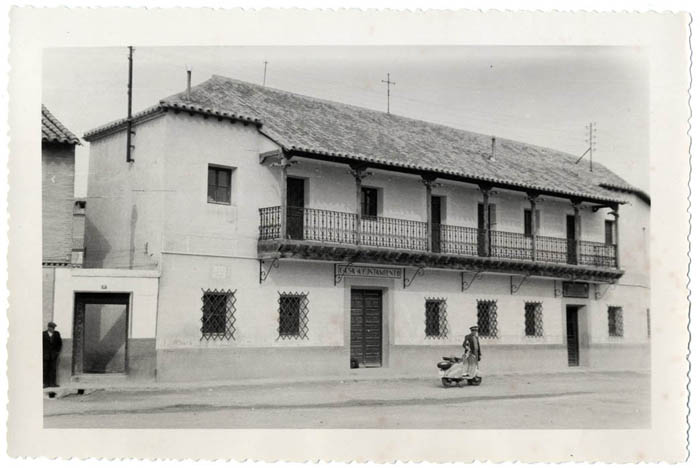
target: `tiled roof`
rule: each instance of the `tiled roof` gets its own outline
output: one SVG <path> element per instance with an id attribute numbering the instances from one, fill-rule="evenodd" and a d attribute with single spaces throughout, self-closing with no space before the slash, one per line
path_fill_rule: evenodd
<path id="1" fill-rule="evenodd" d="M 42 104 L 42 142 L 62 143 L 75 145 L 79 145 L 80 143 L 79 139 L 69 130 Z"/>
<path id="2" fill-rule="evenodd" d="M 163 99 L 158 108 L 185 109 L 258 124 L 261 132 L 289 151 L 297 151 L 425 171 L 490 183 L 603 201 L 622 201 L 617 192 L 621 190 L 636 193 L 640 192 L 601 164 L 595 163 L 591 172 L 586 164 L 575 165 L 577 157 L 559 151 L 496 137 L 493 158 L 489 157 L 492 151 L 492 137 L 424 121 L 310 97 L 214 75 L 208 80 L 192 88 L 188 99 L 185 92 Z M 123 124 L 122 120 L 88 133 L 86 139 Z"/>

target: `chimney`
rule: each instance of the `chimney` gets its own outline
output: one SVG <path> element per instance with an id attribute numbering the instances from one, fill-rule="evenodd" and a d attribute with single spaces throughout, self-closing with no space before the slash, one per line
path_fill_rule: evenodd
<path id="1" fill-rule="evenodd" d="M 492 136 L 491 141 L 491 153 L 489 158 L 489 161 L 494 161 L 495 159 L 495 148 L 496 138 Z"/>
<path id="2" fill-rule="evenodd" d="M 190 102 L 191 92 L 191 76 L 192 70 L 191 72 L 191 67 L 187 66 L 187 81 L 186 96 L 186 100 Z"/>

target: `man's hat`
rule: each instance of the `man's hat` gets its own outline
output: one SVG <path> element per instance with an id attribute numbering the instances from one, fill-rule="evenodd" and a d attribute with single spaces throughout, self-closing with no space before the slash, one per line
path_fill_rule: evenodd
<path id="1" fill-rule="evenodd" d="M 470 329 L 470 331 L 478 331 L 479 327 L 475 325 L 476 326 L 471 326 Z"/>
<path id="2" fill-rule="evenodd" d="M 52 321 L 50 321 L 49 323 L 48 321 L 47 327 L 50 328 L 56 328 L 56 324 Z"/>

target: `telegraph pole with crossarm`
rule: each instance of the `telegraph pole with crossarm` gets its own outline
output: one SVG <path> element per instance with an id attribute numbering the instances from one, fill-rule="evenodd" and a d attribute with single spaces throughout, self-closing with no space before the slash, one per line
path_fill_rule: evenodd
<path id="1" fill-rule="evenodd" d="M 387 78 L 386 80 L 382 80 L 382 83 L 386 83 L 387 85 L 387 114 L 390 114 L 390 86 L 396 84 L 396 82 L 392 82 L 390 79 L 390 73 L 387 73 Z"/>

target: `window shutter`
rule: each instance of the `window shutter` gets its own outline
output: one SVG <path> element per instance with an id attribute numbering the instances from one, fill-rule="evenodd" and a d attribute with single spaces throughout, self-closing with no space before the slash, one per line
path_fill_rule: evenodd
<path id="1" fill-rule="evenodd" d="M 535 214 L 535 233 L 533 234 L 539 234 L 540 228 L 540 210 L 538 209 L 536 209 Z"/>
<path id="2" fill-rule="evenodd" d="M 489 204 L 489 220 L 490 228 L 491 230 L 495 230 L 497 224 L 496 205 L 494 204 Z"/>

